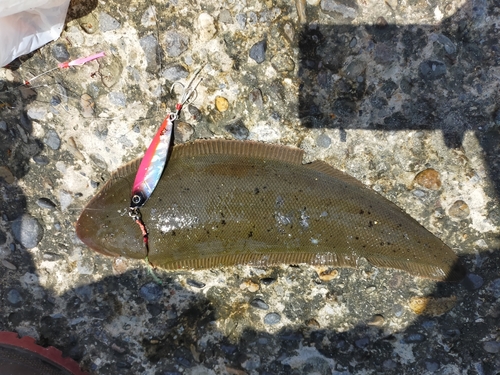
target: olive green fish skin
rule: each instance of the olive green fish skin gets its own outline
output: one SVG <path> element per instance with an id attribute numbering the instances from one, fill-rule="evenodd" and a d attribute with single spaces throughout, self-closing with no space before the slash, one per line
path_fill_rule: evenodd
<path id="1" fill-rule="evenodd" d="M 250 155 L 205 154 L 188 157 L 176 157 L 175 147 L 166 169 L 151 198 L 141 210 L 143 220 L 149 232 L 149 260 L 155 265 L 166 268 L 205 268 L 238 264 L 251 264 L 262 266 L 284 263 L 342 266 L 355 267 L 358 259 L 363 257 L 376 266 L 402 269 L 414 275 L 439 280 L 460 280 L 465 273 L 452 250 L 395 205 L 351 178 L 321 163 L 304 165 L 283 160 L 270 160 Z M 126 214 L 134 171 L 131 167 L 130 174 L 114 180 L 106 190 L 91 201 L 82 214 L 77 224 L 77 232 L 80 238 L 92 248 L 105 254 L 141 258 L 145 256 L 140 229 Z"/>

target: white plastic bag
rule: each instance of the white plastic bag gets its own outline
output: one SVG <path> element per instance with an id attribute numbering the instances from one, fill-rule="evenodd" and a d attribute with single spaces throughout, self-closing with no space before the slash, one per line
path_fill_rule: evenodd
<path id="1" fill-rule="evenodd" d="M 0 0 L 0 67 L 4 66 L 19 56 L 26 54 L 59 37 L 63 28 L 66 15 L 70 0 Z"/>

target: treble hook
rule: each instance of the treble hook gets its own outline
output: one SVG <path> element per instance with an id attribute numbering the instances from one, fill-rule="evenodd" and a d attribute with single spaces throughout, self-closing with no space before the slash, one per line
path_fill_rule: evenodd
<path id="1" fill-rule="evenodd" d="M 196 70 L 192 78 L 185 87 L 183 84 L 177 81 L 172 84 L 170 91 L 173 92 L 175 85 L 181 85 L 184 89 L 180 99 L 176 106 L 176 110 L 175 115 L 176 119 L 178 115 L 183 106 L 187 103 L 192 103 L 197 97 L 197 93 L 196 89 L 203 79 L 201 78 L 194 84 L 196 78 L 202 69 L 203 69 L 204 65 Z M 194 98 L 191 98 L 193 95 L 194 94 Z"/>

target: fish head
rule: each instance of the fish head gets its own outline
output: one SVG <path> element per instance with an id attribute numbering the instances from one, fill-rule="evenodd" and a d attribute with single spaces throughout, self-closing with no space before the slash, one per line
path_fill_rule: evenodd
<path id="1" fill-rule="evenodd" d="M 83 210 L 76 224 L 76 233 L 80 240 L 94 250 L 105 255 L 112 256 L 123 256 L 131 258 L 140 259 L 144 258 L 147 254 L 143 239 L 142 233 L 140 228 L 128 214 L 130 203 L 130 192 L 133 179 L 133 175 L 129 176 L 114 175 L 105 185 L 100 191 L 87 205 Z"/>

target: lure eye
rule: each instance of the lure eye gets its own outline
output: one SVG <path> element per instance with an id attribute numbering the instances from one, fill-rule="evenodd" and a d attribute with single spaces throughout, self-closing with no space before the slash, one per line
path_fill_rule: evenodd
<path id="1" fill-rule="evenodd" d="M 139 192 L 134 194 L 133 194 L 131 198 L 131 207 L 133 208 L 138 207 L 142 207 L 144 204 L 146 200 L 144 196 Z"/>

